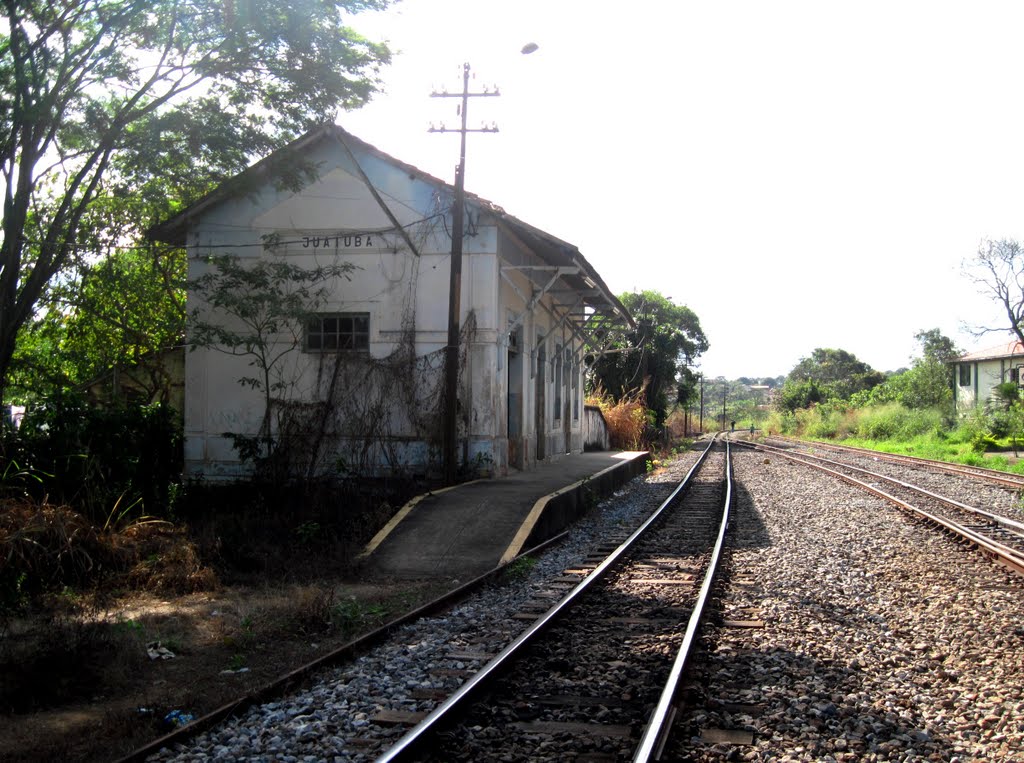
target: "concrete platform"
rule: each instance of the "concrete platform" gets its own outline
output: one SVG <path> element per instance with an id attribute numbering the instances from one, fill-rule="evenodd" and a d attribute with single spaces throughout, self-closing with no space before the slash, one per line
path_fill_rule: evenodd
<path id="1" fill-rule="evenodd" d="M 466 581 L 514 558 L 517 554 L 561 532 L 590 508 L 630 479 L 645 472 L 648 455 L 646 451 L 614 451 L 566 455 L 529 471 L 502 478 L 479 480 L 419 496 L 404 506 L 361 553 L 366 574 L 397 579 L 438 579 Z"/>

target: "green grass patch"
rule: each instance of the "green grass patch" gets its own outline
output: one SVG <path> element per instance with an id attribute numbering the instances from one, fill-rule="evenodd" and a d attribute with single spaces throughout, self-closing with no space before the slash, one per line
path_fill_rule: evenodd
<path id="1" fill-rule="evenodd" d="M 947 437 L 933 433 L 916 437 L 906 440 L 881 440 L 866 438 L 852 437 L 833 441 L 840 444 L 899 455 L 905 455 L 951 463 L 982 467 L 1015 473 L 1024 474 L 1024 461 L 1018 461 L 1013 457 L 1012 450 L 1007 453 L 979 452 L 971 442 L 956 442 Z M 995 441 L 996 448 L 1000 446 L 999 441 Z"/>
<path id="2" fill-rule="evenodd" d="M 791 417 L 776 414 L 771 420 L 772 428 L 781 433 L 812 441 L 831 442 L 872 450 L 1024 474 L 1024 449 L 1024 441 L 994 434 L 988 417 L 981 412 L 960 420 L 958 426 L 951 430 L 940 411 L 908 409 L 897 402 L 857 409 L 838 410 L 832 406 L 824 405 L 798 412 Z"/>

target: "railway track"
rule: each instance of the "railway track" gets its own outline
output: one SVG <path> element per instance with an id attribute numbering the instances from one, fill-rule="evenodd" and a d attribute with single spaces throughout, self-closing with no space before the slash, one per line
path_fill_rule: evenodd
<path id="1" fill-rule="evenodd" d="M 668 480 L 643 488 L 643 499 L 629 500 L 629 512 L 602 526 L 603 548 L 589 541 L 577 551 L 539 562 L 532 584 L 493 590 L 515 600 L 508 609 L 497 601 L 441 614 L 402 630 L 393 643 L 311 689 L 273 703 L 158 759 L 184 762 L 209 759 L 591 761 L 661 759 L 674 760 L 773 759 L 923 759 L 953 751 L 962 759 L 1017 760 L 1011 753 L 1024 739 L 1024 667 L 1019 658 L 1024 642 L 1020 592 L 1024 579 L 955 548 L 947 539 L 880 509 L 879 499 L 782 457 L 743 449 L 735 455 L 741 481 L 731 495 L 736 523 L 715 588 L 713 606 L 699 640 L 702 652 L 680 647 L 697 632 L 681 625 L 694 622 L 710 583 L 698 580 L 709 564 L 710 521 L 657 519 L 652 523 L 681 537 L 670 551 L 630 540 L 647 509 L 673 492 Z M 464 693 L 452 715 L 404 733 L 410 723 L 435 714 Z M 593 579 L 550 624 L 534 627 L 586 579 Z M 524 635 L 522 622 L 541 636 L 486 669 Z M 696 474 L 687 500 L 699 503 L 699 484 L 716 480 Z M 632 549 L 613 562 L 606 557 L 626 545 Z M 476 689 L 465 688 L 486 672 Z M 701 544 L 684 545 L 701 533 Z M 982 493 L 1008 491 L 987 486 Z"/>
<path id="2" fill-rule="evenodd" d="M 982 467 L 954 464 L 917 457 L 887 453 L 860 448 L 816 441 L 812 443 L 785 437 L 773 436 L 768 441 L 780 443 L 786 447 L 804 450 L 821 450 L 838 454 L 844 454 L 911 467 L 982 480 L 1015 490 L 1024 490 L 1024 476 Z"/>
<path id="3" fill-rule="evenodd" d="M 1024 575 L 1024 522 L 1002 514 L 968 504 L 890 475 L 845 462 L 803 451 L 797 456 L 792 449 L 744 442 L 744 446 L 779 456 L 820 469 L 881 497 L 933 525 L 970 543 L 995 560 Z M 988 475 L 979 475 L 969 472 L 958 472 L 958 476 L 976 479 L 989 479 Z M 916 459 L 913 467 L 918 468 L 937 463 Z"/>
<path id="4" fill-rule="evenodd" d="M 710 616 L 700 652 L 693 657 L 675 734 L 664 759 L 685 761 L 758 760 L 1018 760 L 1024 735 L 1021 649 L 1024 639 L 1020 621 L 1024 579 L 957 546 L 917 522 L 900 520 L 895 512 L 881 511 L 882 501 L 851 483 L 773 453 L 737 448 L 737 532 L 733 534 L 715 601 L 719 616 Z"/>
<path id="5" fill-rule="evenodd" d="M 724 540 L 731 490 L 728 444 L 719 449 L 712 443 L 685 480 L 642 526 L 620 543 L 608 544 L 606 556 L 567 572 L 559 582 L 572 590 L 560 595 L 554 588 L 517 614 L 532 623 L 518 639 L 492 658 L 454 694 L 395 744 L 379 761 L 430 760 L 597 760 L 653 760 L 670 728 L 674 695 L 696 635 Z"/>

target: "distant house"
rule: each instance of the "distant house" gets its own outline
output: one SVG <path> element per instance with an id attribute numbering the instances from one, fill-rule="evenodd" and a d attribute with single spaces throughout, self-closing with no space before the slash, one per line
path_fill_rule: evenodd
<path id="1" fill-rule="evenodd" d="M 1024 345 L 1015 339 L 996 346 L 964 355 L 954 360 L 954 396 L 957 413 L 964 413 L 974 408 L 984 406 L 991 397 L 994 389 L 999 384 L 1012 381 L 1024 387 Z"/>
<path id="2" fill-rule="evenodd" d="M 311 472 L 342 468 L 359 473 L 430 472 L 439 469 L 444 350 L 447 342 L 453 187 L 370 146 L 335 125 L 323 125 L 259 163 L 150 232 L 153 237 L 188 249 L 190 283 L 216 267 L 213 256 L 232 255 L 243 267 L 265 262 L 298 264 L 305 268 L 349 262 L 356 269 L 327 283 L 326 297 L 311 307 L 300 326 L 278 326 L 273 348 L 286 354 L 275 372 L 272 432 L 295 449 L 297 467 Z M 583 380 L 585 360 L 634 325 L 631 316 L 576 247 L 521 221 L 490 202 L 468 193 L 461 291 L 458 433 L 460 462 L 499 475 L 583 448 Z M 250 358 L 228 355 L 211 346 L 191 347 L 187 355 L 184 416 L 186 473 L 217 478 L 246 472 L 234 446 L 238 436 L 258 433 L 266 410 L 262 391 L 238 380 L 255 376 Z M 191 289 L 188 298 L 189 313 L 237 329 L 235 317 L 209 309 L 208 296 Z"/>

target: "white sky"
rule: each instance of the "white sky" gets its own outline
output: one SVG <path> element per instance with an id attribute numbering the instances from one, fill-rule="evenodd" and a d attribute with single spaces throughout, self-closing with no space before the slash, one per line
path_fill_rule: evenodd
<path id="1" fill-rule="evenodd" d="M 497 121 L 500 133 L 469 135 L 466 189 L 500 205 L 511 214 L 578 246 L 615 293 L 652 288 L 695 311 L 712 346 L 699 363 L 706 376 L 776 376 L 787 372 L 816 347 L 842 348 L 883 372 L 905 366 L 918 349 L 913 334 L 937 327 L 966 350 L 996 345 L 1003 335 L 973 339 L 961 325 L 1003 325 L 997 310 L 961 273 L 961 262 L 973 256 L 983 238 L 1024 238 L 1024 2 L 704 0 L 406 0 L 385 14 L 355 16 L 350 25 L 373 39 L 387 39 L 399 53 L 384 74 L 387 92 L 361 111 L 340 115 L 341 125 L 378 148 L 452 183 L 459 137 L 426 133 L 431 121 L 457 127 L 456 100 L 428 98 L 432 88 L 460 89 L 462 62 L 471 63 L 477 89 L 497 83 L 503 96 L 470 100 L 469 125 Z M 541 47 L 528 57 L 518 51 L 531 40 Z"/>

